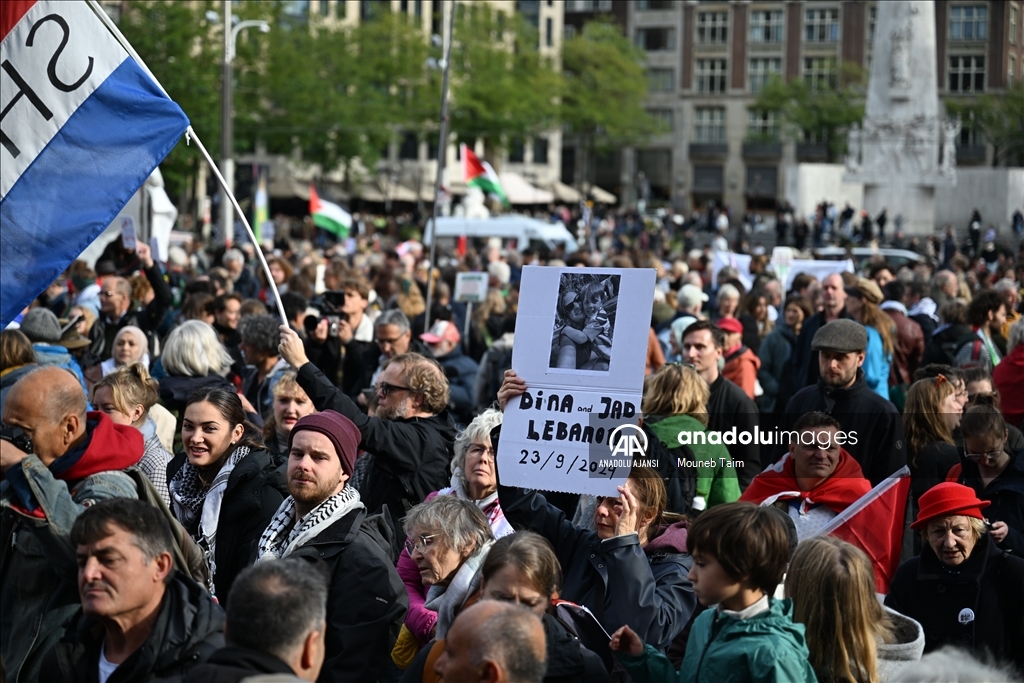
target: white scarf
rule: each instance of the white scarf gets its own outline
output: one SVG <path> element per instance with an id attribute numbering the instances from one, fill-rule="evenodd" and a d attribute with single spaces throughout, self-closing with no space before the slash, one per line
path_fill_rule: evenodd
<path id="1" fill-rule="evenodd" d="M 494 541 L 489 541 L 477 550 L 465 560 L 448 586 L 433 585 L 428 590 L 424 607 L 429 610 L 437 612 L 436 638 L 444 638 L 455 617 L 466 601 L 478 589 L 481 579 L 479 569 Z"/>
<path id="2" fill-rule="evenodd" d="M 450 487 L 439 490 L 437 495 L 452 495 L 463 500 L 469 500 L 475 503 L 486 517 L 496 539 L 515 533 L 515 530 L 506 519 L 500 506 L 496 491 L 482 499 L 478 500 L 471 499 L 465 490 L 463 483 L 464 474 L 461 469 L 456 468 L 450 480 Z"/>
<path id="3" fill-rule="evenodd" d="M 321 532 L 353 510 L 365 508 L 360 499 L 358 491 L 351 486 L 347 486 L 338 493 L 328 498 L 296 521 L 296 509 L 294 497 L 290 496 L 283 501 L 259 541 L 258 547 L 257 562 L 273 559 L 283 559 L 300 547 L 318 536 Z"/>

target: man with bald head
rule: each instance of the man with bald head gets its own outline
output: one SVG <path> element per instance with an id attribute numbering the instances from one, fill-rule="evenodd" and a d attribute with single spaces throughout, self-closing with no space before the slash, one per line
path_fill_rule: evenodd
<path id="1" fill-rule="evenodd" d="M 816 384 L 820 375 L 818 353 L 811 348 L 811 342 L 818 330 L 826 324 L 840 318 L 851 318 L 845 309 L 846 295 L 843 281 L 840 273 L 833 273 L 823 279 L 821 285 L 822 310 L 809 318 L 804 323 L 797 342 L 794 363 L 797 370 L 795 389 Z"/>
<path id="2" fill-rule="evenodd" d="M 104 412 L 87 412 L 86 396 L 76 378 L 65 369 L 46 365 L 25 375 L 8 392 L 3 406 L 0 445 L 0 539 L 0 640 L 0 650 L 10 683 L 35 683 L 43 657 L 63 634 L 62 624 L 78 610 L 77 563 L 69 532 L 82 509 L 103 499 L 138 496 L 132 479 L 120 470 L 138 463 L 143 453 L 143 437 L 135 428 L 114 424 Z"/>
<path id="3" fill-rule="evenodd" d="M 359 470 L 365 454 L 357 462 L 353 478 L 359 481 L 361 471 L 366 471 L 366 477 L 358 489 L 368 512 L 374 512 L 384 504 L 397 520 L 410 507 L 419 503 L 430 493 L 449 485 L 449 470 L 456 430 L 448 411 L 450 396 L 448 381 L 444 372 L 436 361 L 416 353 L 404 353 L 390 358 L 376 380 L 377 405 L 375 417 L 368 417 L 353 400 L 328 380 L 321 370 L 308 361 L 301 338 L 287 326 L 281 326 L 281 355 L 298 373 L 298 383 L 309 396 L 318 411 L 333 410 L 351 420 L 361 433 L 360 448 L 372 457 L 366 470 Z M 404 542 L 404 534 L 398 531 L 396 537 L 400 543 Z"/>
<path id="4" fill-rule="evenodd" d="M 100 361 L 109 359 L 112 354 L 114 338 L 119 330 L 128 325 L 139 327 L 147 335 L 150 350 L 155 349 L 155 332 L 163 322 L 167 312 L 172 303 L 172 293 L 158 265 L 153 261 L 149 245 L 139 244 L 137 250 L 140 265 L 153 290 L 153 299 L 146 305 L 132 298 L 132 287 L 126 278 L 114 276 L 104 277 L 100 288 L 100 315 L 90 331 L 91 352 Z"/>
<path id="5" fill-rule="evenodd" d="M 546 644 L 544 630 L 540 619 L 528 609 L 519 605 L 495 601 L 482 601 L 471 606 L 460 613 L 449 630 L 445 642 L 445 650 L 435 663 L 435 671 L 443 683 L 541 683 L 546 672 Z"/>

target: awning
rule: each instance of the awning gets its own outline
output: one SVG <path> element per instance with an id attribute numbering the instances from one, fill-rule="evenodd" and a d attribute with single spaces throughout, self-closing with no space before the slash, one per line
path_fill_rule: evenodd
<path id="1" fill-rule="evenodd" d="M 530 184 L 520 175 L 514 172 L 505 172 L 498 175 L 503 189 L 510 203 L 523 205 L 548 204 L 554 201 L 554 193 L 538 188 Z"/>
<path id="2" fill-rule="evenodd" d="M 555 180 L 550 189 L 558 200 L 564 202 L 579 202 L 582 197 L 581 193 L 574 188 L 559 181 Z"/>
<path id="3" fill-rule="evenodd" d="M 602 204 L 611 205 L 617 204 L 618 200 L 617 196 L 596 185 L 591 185 L 583 191 L 597 202 Z"/>
<path id="4" fill-rule="evenodd" d="M 385 203 L 389 200 L 395 202 L 417 203 L 417 197 L 416 193 L 400 184 L 385 184 L 383 189 L 375 182 L 363 182 L 355 191 L 355 196 L 367 202 L 381 203 Z"/>

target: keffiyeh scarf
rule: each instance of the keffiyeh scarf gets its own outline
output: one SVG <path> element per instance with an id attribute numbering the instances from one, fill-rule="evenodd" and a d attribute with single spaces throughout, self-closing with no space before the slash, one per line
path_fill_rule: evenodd
<path id="1" fill-rule="evenodd" d="M 175 475 L 169 486 L 175 515 L 187 529 L 192 529 L 197 516 L 199 519 L 197 542 L 203 549 L 210 566 L 211 579 L 216 573 L 215 555 L 217 527 L 223 499 L 232 471 L 251 450 L 245 446 L 238 446 L 219 471 L 208 488 L 204 487 L 200 478 L 200 470 L 187 461 Z"/>
<path id="2" fill-rule="evenodd" d="M 474 594 L 479 587 L 481 579 L 479 570 L 494 541 L 488 541 L 465 560 L 450 583 L 446 586 L 435 584 L 428 589 L 424 605 L 426 609 L 437 612 L 436 638 L 444 638 L 455 617 L 470 596 Z"/>
<path id="3" fill-rule="evenodd" d="M 296 509 L 294 497 L 290 496 L 284 500 L 259 540 L 257 562 L 272 559 L 282 559 L 317 536 L 328 527 L 352 511 L 364 508 L 357 490 L 347 485 L 342 491 L 330 497 L 302 517 L 296 520 Z"/>
<path id="4" fill-rule="evenodd" d="M 457 468 L 451 477 L 450 486 L 439 491 L 437 495 L 451 495 L 464 500 L 471 500 L 477 505 L 487 519 L 489 525 L 496 539 L 512 534 L 515 530 L 506 519 L 500 505 L 496 491 L 480 500 L 472 500 L 464 489 L 463 482 L 464 475 L 461 469 Z"/>

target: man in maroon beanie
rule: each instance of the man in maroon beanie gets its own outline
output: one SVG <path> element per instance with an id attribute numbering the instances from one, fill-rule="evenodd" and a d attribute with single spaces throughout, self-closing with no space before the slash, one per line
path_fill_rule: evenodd
<path id="1" fill-rule="evenodd" d="M 330 575 L 325 642 L 326 658 L 318 682 L 375 681 L 382 675 L 409 605 L 407 594 L 394 566 L 390 527 L 383 515 L 368 515 L 357 490 L 347 485 L 352 475 L 361 435 L 355 424 L 343 415 L 329 410 L 300 418 L 289 435 L 287 481 L 290 496 L 285 499 L 259 541 L 256 562 L 271 561 L 286 557 L 301 557 L 326 562 Z"/>

